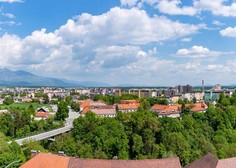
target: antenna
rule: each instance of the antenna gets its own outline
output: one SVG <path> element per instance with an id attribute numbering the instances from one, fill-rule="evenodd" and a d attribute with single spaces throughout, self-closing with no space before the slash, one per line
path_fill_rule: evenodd
<path id="1" fill-rule="evenodd" d="M 204 92 L 204 80 L 202 80 L 202 92 Z"/>

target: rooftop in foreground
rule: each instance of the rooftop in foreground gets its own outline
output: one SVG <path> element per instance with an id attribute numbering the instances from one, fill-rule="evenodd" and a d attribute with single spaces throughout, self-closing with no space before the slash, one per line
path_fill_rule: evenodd
<path id="1" fill-rule="evenodd" d="M 88 159 L 76 158 L 64 156 L 54 155 L 56 154 L 39 153 L 34 157 L 30 160 L 21 166 L 20 168 L 51 168 L 104 168 L 181 168 L 180 161 L 178 157 L 173 158 L 157 159 L 135 160 L 115 160 L 93 159 Z"/>

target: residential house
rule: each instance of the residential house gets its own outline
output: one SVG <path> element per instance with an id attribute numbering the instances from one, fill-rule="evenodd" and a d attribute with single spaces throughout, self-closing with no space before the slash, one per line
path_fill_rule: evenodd
<path id="1" fill-rule="evenodd" d="M 50 111 L 46 108 L 45 108 L 41 107 L 43 108 L 38 108 L 36 113 L 34 117 L 35 120 L 44 120 L 50 118 L 51 116 L 48 111 Z"/>
<path id="2" fill-rule="evenodd" d="M 119 104 L 117 105 L 117 109 L 118 111 L 127 112 L 133 112 L 137 111 L 140 105 L 139 103 L 135 104 Z"/>
<path id="3" fill-rule="evenodd" d="M 190 107 L 190 111 L 191 113 L 196 112 L 206 112 L 206 109 L 209 107 L 204 103 L 206 102 L 197 102 L 199 103 L 191 104 L 186 104 L 186 107 Z"/>
<path id="4" fill-rule="evenodd" d="M 25 96 L 22 100 L 22 102 L 28 103 L 32 102 L 32 98 L 26 97 Z"/>
<path id="5" fill-rule="evenodd" d="M 140 103 L 138 101 L 134 100 L 123 100 L 122 99 L 121 104 L 117 104 L 117 107 L 116 107 L 118 111 L 125 112 L 133 112 L 137 111 L 140 105 Z"/>
<path id="6" fill-rule="evenodd" d="M 113 105 L 105 105 L 101 106 L 102 105 L 98 106 L 95 106 L 85 107 L 83 110 L 81 114 L 83 115 L 87 113 L 89 111 L 93 112 L 94 113 L 99 116 L 110 117 L 115 117 L 116 115 L 116 107 Z"/>
<path id="7" fill-rule="evenodd" d="M 91 103 L 90 101 L 84 101 L 80 103 L 79 102 L 80 112 L 82 112 L 83 111 L 85 107 L 90 107 Z"/>
<path id="8" fill-rule="evenodd" d="M 181 105 L 166 105 L 154 104 L 156 105 L 152 106 L 151 110 L 152 112 L 156 112 L 158 113 L 158 117 L 165 117 L 163 116 L 174 118 L 180 117 L 181 109 Z"/>

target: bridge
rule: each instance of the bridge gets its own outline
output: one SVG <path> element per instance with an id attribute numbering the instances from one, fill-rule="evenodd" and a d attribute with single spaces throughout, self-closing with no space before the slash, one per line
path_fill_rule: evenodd
<path id="1" fill-rule="evenodd" d="M 15 142 L 16 142 L 21 146 L 22 146 L 24 141 L 31 140 L 38 141 L 46 139 L 48 139 L 57 135 L 59 135 L 63 133 L 67 132 L 73 129 L 73 123 L 74 119 L 78 118 L 80 115 L 77 113 L 71 110 L 73 109 L 69 108 L 70 109 L 69 113 L 69 117 L 66 119 L 66 123 L 64 127 L 56 129 L 50 131 L 35 135 L 15 140 Z M 12 143 L 10 142 L 12 141 L 8 142 L 8 143 Z"/>
<path id="2" fill-rule="evenodd" d="M 24 138 L 18 139 L 14 141 L 16 142 L 21 146 L 22 146 L 24 141 L 31 140 L 38 141 L 46 139 L 48 139 L 57 135 L 70 131 L 72 128 L 73 130 L 73 125 L 70 125 L 57 129 L 50 131 L 35 135 Z"/>

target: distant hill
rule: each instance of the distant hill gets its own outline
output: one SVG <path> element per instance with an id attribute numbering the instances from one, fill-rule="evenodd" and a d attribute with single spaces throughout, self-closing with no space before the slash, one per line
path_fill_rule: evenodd
<path id="1" fill-rule="evenodd" d="M 62 87 L 71 86 L 77 86 L 78 84 L 71 82 L 65 81 L 61 79 L 48 78 L 39 76 L 36 75 L 25 71 L 20 70 L 18 71 L 12 71 L 6 68 L 0 68 L 0 86 L 58 86 Z"/>

